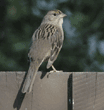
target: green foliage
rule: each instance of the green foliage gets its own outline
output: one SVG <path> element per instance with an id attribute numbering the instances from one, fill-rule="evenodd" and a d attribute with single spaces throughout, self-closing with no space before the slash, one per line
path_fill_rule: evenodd
<path id="1" fill-rule="evenodd" d="M 102 69 L 104 56 L 101 52 L 104 50 L 100 48 L 96 48 L 100 45 L 96 43 L 95 47 L 90 47 L 89 40 L 91 36 L 93 36 L 97 38 L 97 42 L 103 40 L 104 40 L 103 34 L 104 36 L 104 10 L 103 5 L 104 7 L 104 2 L 101 0 L 83 0 L 73 1 L 75 0 L 69 1 L 66 0 L 62 1 L 60 0 L 56 2 L 56 1 L 49 0 L 51 1 L 45 0 L 47 1 L 35 0 L 36 1 L 31 0 L 27 1 L 23 0 L 9 0 L 5 1 L 5 0 L 1 2 L 0 7 L 0 12 L 2 17 L 0 17 L 0 66 L 0 70 L 3 71 L 10 70 L 8 71 L 16 70 L 14 71 L 28 70 L 28 61 L 27 63 L 28 50 L 30 46 L 31 38 L 34 32 L 39 26 L 41 22 L 43 17 L 47 12 L 48 10 L 55 9 L 59 9 L 61 10 L 68 15 L 64 20 L 64 24 L 65 38 L 64 42 L 63 47 L 57 59 L 54 64 L 56 68 L 56 69 L 66 71 L 104 71 L 103 67 Z M 41 67 L 40 66 L 40 70 L 44 71 L 48 71 L 50 70 L 46 70 L 46 63 L 43 63 Z M 91 48 L 95 48 L 96 51 L 95 51 L 90 54 L 89 53 L 89 52 Z"/>
<path id="2" fill-rule="evenodd" d="M 71 18 L 70 17 L 71 25 L 75 27 L 80 31 L 79 29 L 85 28 L 84 27 L 84 25 L 89 22 L 89 17 L 88 16 L 83 14 L 83 13 L 76 12 L 76 14 L 75 12 Z"/>

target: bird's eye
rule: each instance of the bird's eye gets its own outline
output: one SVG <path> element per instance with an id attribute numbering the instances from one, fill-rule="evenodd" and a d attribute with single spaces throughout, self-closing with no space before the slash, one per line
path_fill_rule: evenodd
<path id="1" fill-rule="evenodd" d="M 56 13 L 54 13 L 54 16 L 56 16 Z"/>

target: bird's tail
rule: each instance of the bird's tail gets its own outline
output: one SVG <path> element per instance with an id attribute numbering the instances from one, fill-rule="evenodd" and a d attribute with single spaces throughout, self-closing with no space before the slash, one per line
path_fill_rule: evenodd
<path id="1" fill-rule="evenodd" d="M 23 93 L 29 92 L 30 93 L 32 89 L 33 84 L 38 70 L 39 66 L 38 62 L 31 62 L 30 65 L 27 75 L 25 81 L 23 85 L 22 92 Z"/>

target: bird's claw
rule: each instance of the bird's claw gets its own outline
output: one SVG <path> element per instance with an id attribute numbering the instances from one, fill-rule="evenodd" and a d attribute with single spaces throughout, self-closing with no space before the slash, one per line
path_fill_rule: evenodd
<path id="1" fill-rule="evenodd" d="M 49 72 L 47 72 L 47 78 L 49 78 L 49 76 L 51 73 L 58 72 L 64 72 L 62 71 L 53 70 Z"/>

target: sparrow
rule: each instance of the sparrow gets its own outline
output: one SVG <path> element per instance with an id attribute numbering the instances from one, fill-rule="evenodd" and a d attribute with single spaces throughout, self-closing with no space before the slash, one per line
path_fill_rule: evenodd
<path id="1" fill-rule="evenodd" d="M 53 64 L 57 57 L 62 47 L 64 38 L 64 34 L 62 26 L 63 22 L 63 18 L 67 15 L 62 12 L 63 11 L 57 10 L 52 10 L 48 12 L 44 17 L 40 25 L 36 31 L 34 33 L 32 37 L 32 44 L 29 51 L 28 55 L 30 63 L 30 64 L 25 81 L 24 82 L 22 90 L 22 93 L 26 93 L 26 92 L 30 93 L 32 89 L 33 84 L 38 70 L 40 66 L 44 61 L 48 61 L 47 65 L 47 69 L 51 67 L 53 68 L 53 72 L 59 72 L 54 68 Z"/>

